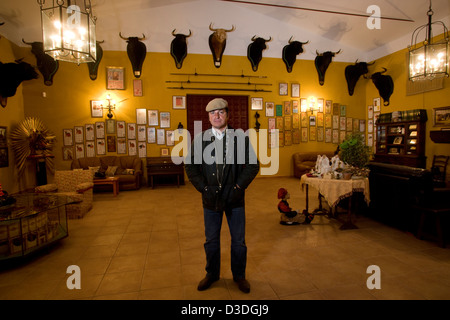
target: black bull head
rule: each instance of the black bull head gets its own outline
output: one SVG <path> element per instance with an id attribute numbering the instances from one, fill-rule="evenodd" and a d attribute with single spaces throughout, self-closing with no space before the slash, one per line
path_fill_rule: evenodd
<path id="1" fill-rule="evenodd" d="M 50 87 L 53 83 L 53 78 L 58 70 L 59 66 L 59 62 L 52 57 L 44 53 L 43 44 L 42 42 L 27 42 L 22 38 L 22 42 L 26 44 L 31 46 L 31 52 L 35 55 L 37 63 L 37 67 L 44 79 L 44 84 Z"/>
<path id="2" fill-rule="evenodd" d="M 122 36 L 119 31 L 119 35 L 122 39 L 127 41 L 127 53 L 133 69 L 134 75 L 137 79 L 141 76 L 142 68 L 146 55 L 147 50 L 145 44 L 140 41 L 145 40 L 145 34 L 142 38 L 134 37 L 129 37 L 127 38 Z"/>
<path id="3" fill-rule="evenodd" d="M 233 25 L 231 29 L 228 30 L 224 29 L 216 29 L 212 28 L 212 22 L 209 27 L 209 29 L 214 32 L 209 36 L 209 46 L 211 50 L 213 56 L 214 62 L 215 67 L 218 68 L 221 66 L 222 57 L 225 50 L 227 37 L 227 32 L 232 32 L 235 30 L 235 26 Z"/>
<path id="4" fill-rule="evenodd" d="M 187 55 L 187 38 L 189 38 L 192 34 L 191 30 L 189 30 L 189 35 L 180 34 L 176 34 L 176 29 L 172 30 L 172 34 L 175 38 L 173 39 L 171 43 L 170 52 L 175 61 L 175 64 L 178 69 L 181 69 L 183 62 Z"/>
<path id="5" fill-rule="evenodd" d="M 296 56 L 300 54 L 304 51 L 302 46 L 309 43 L 309 41 L 306 42 L 292 41 L 292 37 L 291 37 L 288 42 L 289 44 L 284 47 L 282 51 L 282 58 L 286 66 L 288 74 L 292 72 L 293 66 L 296 61 Z"/>
<path id="6" fill-rule="evenodd" d="M 15 63 L 0 63 L 0 103 L 2 107 L 6 107 L 7 102 L 7 98 L 15 95 L 17 88 L 21 83 L 22 81 L 36 79 L 39 77 L 33 66 L 27 63 L 17 59 Z"/>
<path id="7" fill-rule="evenodd" d="M 368 73 L 369 71 L 367 66 L 372 65 L 376 62 L 369 64 L 365 62 L 360 62 L 356 61 L 354 65 L 350 65 L 345 68 L 345 76 L 347 83 L 349 95 L 351 96 L 353 95 L 356 84 L 360 77 Z"/>
<path id="8" fill-rule="evenodd" d="M 315 59 L 315 64 L 319 79 L 319 83 L 322 87 L 324 85 L 325 75 L 327 69 L 332 61 L 332 59 L 335 55 L 340 53 L 342 51 L 335 52 L 327 51 L 321 54 L 316 50 L 317 55 Z"/>
<path id="9" fill-rule="evenodd" d="M 267 48 L 266 43 L 271 41 L 272 39 L 271 37 L 267 40 L 260 37 L 256 37 L 256 35 L 251 39 L 252 43 L 249 44 L 247 51 L 247 56 L 252 66 L 252 70 L 256 72 L 258 69 L 259 64 L 262 59 L 262 52 Z"/>
<path id="10" fill-rule="evenodd" d="M 105 41 L 98 42 L 97 40 L 96 45 L 96 61 L 87 63 L 89 74 L 91 80 L 96 80 L 97 78 L 98 68 L 103 56 L 103 51 L 101 45 L 100 47 L 100 43 L 102 43 Z"/>
<path id="11" fill-rule="evenodd" d="M 390 102 L 390 98 L 393 93 L 394 89 L 394 85 L 392 77 L 388 75 L 383 75 L 387 70 L 388 69 L 384 68 L 383 67 L 384 71 L 375 73 L 370 76 L 380 95 L 383 98 L 384 102 L 384 106 L 389 106 Z"/>

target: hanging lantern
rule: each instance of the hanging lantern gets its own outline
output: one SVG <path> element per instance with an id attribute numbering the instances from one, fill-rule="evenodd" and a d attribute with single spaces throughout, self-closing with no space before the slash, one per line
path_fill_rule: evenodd
<path id="1" fill-rule="evenodd" d="M 52 6 L 45 7 L 45 0 L 36 0 L 40 6 L 44 52 L 55 59 L 70 62 L 79 63 L 96 62 L 96 36 L 95 32 L 96 18 L 92 14 L 91 5 L 90 0 L 84 0 L 84 10 L 73 1 L 56 0 L 56 5 L 54 0 Z"/>

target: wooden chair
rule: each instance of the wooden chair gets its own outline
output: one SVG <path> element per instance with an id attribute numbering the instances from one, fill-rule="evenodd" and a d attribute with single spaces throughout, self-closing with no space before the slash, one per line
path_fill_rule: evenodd
<path id="1" fill-rule="evenodd" d="M 431 171 L 433 175 L 433 182 L 434 186 L 439 188 L 441 187 L 445 187 L 446 185 L 446 171 L 450 156 L 440 155 L 434 155 L 432 164 Z"/>

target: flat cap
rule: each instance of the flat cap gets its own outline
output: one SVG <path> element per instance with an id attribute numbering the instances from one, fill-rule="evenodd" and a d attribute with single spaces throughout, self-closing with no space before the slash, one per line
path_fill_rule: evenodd
<path id="1" fill-rule="evenodd" d="M 207 113 L 208 112 L 221 109 L 228 108 L 228 102 L 225 100 L 221 98 L 217 98 L 212 100 L 207 104 L 206 109 Z"/>

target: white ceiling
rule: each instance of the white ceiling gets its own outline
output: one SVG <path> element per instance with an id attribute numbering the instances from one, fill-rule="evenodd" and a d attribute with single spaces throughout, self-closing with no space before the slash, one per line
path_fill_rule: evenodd
<path id="1" fill-rule="evenodd" d="M 430 0 L 256 0 L 239 3 L 234 1 L 212 0 L 91 0 L 94 14 L 97 18 L 97 40 L 104 40 L 103 50 L 126 51 L 126 43 L 119 36 L 120 31 L 125 37 L 146 35 L 145 43 L 149 52 L 169 52 L 173 29 L 185 34 L 192 30 L 193 34 L 188 40 L 188 53 L 210 54 L 207 37 L 212 33 L 208 28 L 211 22 L 218 28 L 230 28 L 235 25 L 236 31 L 229 33 L 225 55 L 246 56 L 251 37 L 255 35 L 273 39 L 264 53 L 264 57 L 281 58 L 281 52 L 291 36 L 296 40 L 304 42 L 310 40 L 309 44 L 304 46 L 305 52 L 297 58 L 313 60 L 317 51 L 343 51 L 334 59 L 338 61 L 354 62 L 356 59 L 370 61 L 407 47 L 411 41 L 411 35 L 416 28 L 427 23 L 427 16 Z M 22 47 L 22 37 L 27 41 L 42 41 L 39 7 L 37 0 L 0 0 L 0 22 L 6 22 L 0 29 L 0 34 Z M 297 9 L 302 8 L 315 9 L 363 15 L 371 15 L 366 11 L 370 5 L 377 5 L 381 11 L 381 16 L 409 20 L 414 22 L 381 19 L 381 29 L 371 29 L 367 27 L 367 17 L 327 13 Z M 434 12 L 433 21 L 441 20 L 450 27 L 450 0 L 432 0 L 432 7 Z M 443 32 L 442 26 L 434 29 L 435 36 Z M 71 0 L 82 7 L 84 0 Z M 54 0 L 46 0 L 44 5 L 49 6 Z M 424 40 L 425 34 L 419 39 Z"/>

